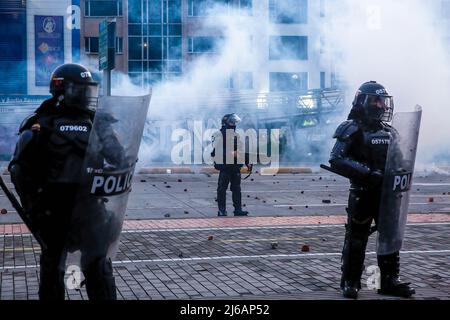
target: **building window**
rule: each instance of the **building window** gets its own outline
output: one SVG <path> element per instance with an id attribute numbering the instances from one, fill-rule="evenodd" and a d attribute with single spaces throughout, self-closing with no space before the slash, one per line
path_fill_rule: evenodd
<path id="1" fill-rule="evenodd" d="M 167 55 L 167 59 L 172 60 L 181 60 L 182 58 L 182 38 L 180 37 L 168 37 L 167 40 L 167 46 L 168 50 Z"/>
<path id="2" fill-rule="evenodd" d="M 269 0 L 269 17 L 271 22 L 276 23 L 288 24 L 297 23 L 307 23 L 308 7 L 308 0 Z"/>
<path id="3" fill-rule="evenodd" d="M 166 17 L 164 17 L 164 19 L 168 18 L 168 21 L 165 20 L 164 22 L 173 23 L 181 23 L 181 0 L 169 0 L 168 3 L 168 7 L 167 9 L 168 13 Z"/>
<path id="4" fill-rule="evenodd" d="M 331 75 L 331 88 L 338 88 L 340 85 L 340 80 L 338 74 L 336 72 L 332 72 Z"/>
<path id="5" fill-rule="evenodd" d="M 191 53 L 212 53 L 216 52 L 217 48 L 217 42 L 222 38 L 218 37 L 189 37 L 188 40 L 188 52 Z"/>
<path id="6" fill-rule="evenodd" d="M 269 43 L 269 60 L 308 60 L 308 38 L 305 36 L 271 36 Z"/>
<path id="7" fill-rule="evenodd" d="M 115 1 L 87 0 L 85 3 L 85 16 L 90 17 L 105 16 L 107 17 L 112 16 L 122 16 L 122 1 L 117 0 Z"/>
<path id="8" fill-rule="evenodd" d="M 142 43 L 142 38 L 140 37 L 129 37 L 128 39 L 128 43 L 129 59 L 134 60 L 138 60 L 142 59 L 142 50 L 143 52 Z"/>
<path id="9" fill-rule="evenodd" d="M 308 73 L 306 72 L 293 73 L 277 72 L 272 72 L 269 74 L 270 90 L 271 92 L 282 91 L 301 91 L 308 90 Z"/>
<path id="10" fill-rule="evenodd" d="M 222 5 L 227 7 L 227 10 L 231 0 L 188 0 L 188 16 L 208 16 L 206 15 L 212 14 L 211 9 L 212 9 L 217 5 Z"/>
<path id="11" fill-rule="evenodd" d="M 320 36 L 319 41 L 319 52 L 320 54 L 324 54 L 325 53 L 326 43 L 325 38 L 324 36 Z"/>
<path id="12" fill-rule="evenodd" d="M 89 54 L 95 53 L 96 55 L 99 51 L 99 38 L 97 37 L 85 37 L 85 52 Z"/>
<path id="13" fill-rule="evenodd" d="M 116 37 L 115 50 L 116 54 L 122 54 L 123 52 L 123 38 L 121 37 Z"/>
<path id="14" fill-rule="evenodd" d="M 97 37 L 85 37 L 85 52 L 89 54 L 97 54 L 99 51 L 99 38 Z M 116 53 L 119 54 L 123 53 L 123 38 L 121 37 L 116 37 L 115 50 Z"/>
<path id="15" fill-rule="evenodd" d="M 128 0 L 128 22 L 131 23 L 141 23 L 142 21 L 142 13 L 141 0 Z"/>
<path id="16" fill-rule="evenodd" d="M 248 15 L 252 15 L 252 9 L 253 5 L 252 4 L 252 0 L 239 0 L 239 8 L 241 13 L 244 13 Z"/>
<path id="17" fill-rule="evenodd" d="M 182 0 L 128 0 L 128 52 L 129 64 L 128 62 L 129 74 L 135 83 L 144 87 L 159 81 L 174 78 L 180 76 L 182 71 L 182 26 L 181 22 L 182 12 Z"/>
<path id="18" fill-rule="evenodd" d="M 324 72 L 320 72 L 320 87 L 321 89 L 325 89 L 326 87 L 326 73 Z"/>
<path id="19" fill-rule="evenodd" d="M 252 72 L 240 72 L 239 75 L 239 89 L 245 90 L 249 90 L 253 89 L 253 76 Z"/>

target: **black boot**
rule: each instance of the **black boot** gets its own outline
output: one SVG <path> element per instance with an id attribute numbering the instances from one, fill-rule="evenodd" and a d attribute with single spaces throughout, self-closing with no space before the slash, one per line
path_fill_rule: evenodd
<path id="1" fill-rule="evenodd" d="M 42 253 L 40 259 L 40 273 L 39 296 L 40 300 L 65 300 L 65 293 L 64 276 L 65 272 L 61 269 L 60 264 L 60 257 L 54 256 L 48 254 Z"/>
<path id="2" fill-rule="evenodd" d="M 227 214 L 226 210 L 220 210 L 219 208 L 218 215 L 219 217 L 223 216 L 227 216 Z"/>
<path id="3" fill-rule="evenodd" d="M 84 272 L 86 284 L 86 290 L 90 301 L 91 300 L 117 300 L 115 280 L 113 274 L 112 261 L 108 258 L 100 258 L 93 262 L 88 267 Z"/>
<path id="4" fill-rule="evenodd" d="M 411 288 L 410 283 L 405 283 L 400 281 L 399 277 L 400 267 L 400 263 L 399 252 L 388 255 L 378 256 L 377 259 L 381 274 L 379 294 L 388 295 L 406 298 L 410 298 L 415 293 L 415 289 Z"/>
<path id="5" fill-rule="evenodd" d="M 238 209 L 234 210 L 234 216 L 246 216 L 250 213 L 248 211 L 244 211 L 241 209 Z"/>
<path id="6" fill-rule="evenodd" d="M 349 298 L 356 299 L 361 288 L 361 284 L 360 280 L 364 267 L 365 251 L 368 239 L 366 233 L 360 233 L 350 230 L 350 227 L 348 223 L 346 226 L 346 232 L 344 246 L 342 253 L 342 266 L 341 289 L 344 297 Z"/>
<path id="7" fill-rule="evenodd" d="M 342 279 L 344 280 L 341 280 L 341 285 L 342 293 L 345 298 L 357 299 L 358 293 L 361 287 L 360 282 L 358 281 L 346 280 Z"/>

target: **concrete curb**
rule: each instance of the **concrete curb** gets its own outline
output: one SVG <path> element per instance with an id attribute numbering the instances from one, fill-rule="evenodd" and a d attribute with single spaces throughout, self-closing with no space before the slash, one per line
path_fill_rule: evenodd
<path id="1" fill-rule="evenodd" d="M 144 167 L 138 170 L 138 174 L 193 174 L 197 173 L 204 174 L 217 174 L 220 172 L 212 167 L 202 167 L 197 169 L 188 167 Z M 264 168 L 254 169 L 255 175 L 257 170 L 260 175 L 287 174 L 308 174 L 313 173 L 313 169 L 310 167 L 283 167 L 277 168 L 273 167 L 268 167 Z M 240 169 L 242 174 L 249 174 L 248 168 L 244 167 Z"/>
<path id="2" fill-rule="evenodd" d="M 189 167 L 145 167 L 140 169 L 139 169 L 138 173 L 141 174 L 191 174 L 196 173 Z"/>

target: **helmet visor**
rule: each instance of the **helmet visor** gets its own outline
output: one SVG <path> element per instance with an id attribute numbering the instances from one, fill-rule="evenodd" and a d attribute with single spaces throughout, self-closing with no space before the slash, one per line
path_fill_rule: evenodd
<path id="1" fill-rule="evenodd" d="M 64 100 L 66 105 L 72 107 L 85 108 L 95 112 L 98 102 L 98 93 L 99 95 L 98 86 L 96 83 L 88 84 L 79 84 L 71 82 L 66 85 L 64 96 Z"/>
<path id="2" fill-rule="evenodd" d="M 386 122 L 390 122 L 392 119 L 393 111 L 394 107 L 393 98 L 392 96 L 368 95 L 367 96 L 365 104 L 369 117 L 373 119 Z"/>

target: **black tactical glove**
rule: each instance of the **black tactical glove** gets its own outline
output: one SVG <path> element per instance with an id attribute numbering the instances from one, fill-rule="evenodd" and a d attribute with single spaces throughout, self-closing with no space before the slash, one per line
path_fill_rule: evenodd
<path id="1" fill-rule="evenodd" d="M 383 182 L 384 174 L 381 170 L 374 170 L 370 173 L 368 181 L 370 186 L 375 187 L 379 187 L 381 186 Z"/>

